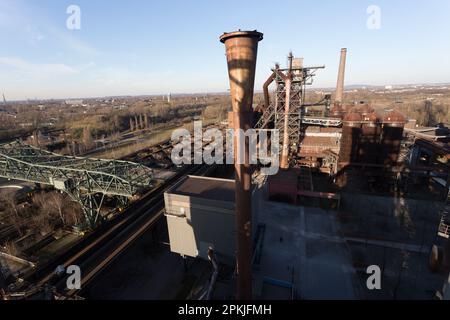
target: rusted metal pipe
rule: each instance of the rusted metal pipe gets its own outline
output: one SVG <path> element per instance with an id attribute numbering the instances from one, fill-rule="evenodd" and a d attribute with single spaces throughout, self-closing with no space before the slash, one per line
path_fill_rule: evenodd
<path id="1" fill-rule="evenodd" d="M 263 38 L 263 34 L 256 31 L 236 31 L 238 32 L 226 33 L 220 37 L 220 41 L 225 44 L 230 84 L 230 92 L 234 117 L 235 165 L 236 184 L 235 185 L 237 252 L 237 299 L 244 300 L 248 300 L 252 299 L 252 279 L 251 262 L 252 248 L 251 237 L 252 231 L 251 220 L 251 173 L 249 149 L 248 141 L 242 136 L 237 134 L 238 129 L 246 130 L 252 128 L 252 109 L 258 44 Z M 238 153 L 242 144 L 245 145 L 244 157 L 239 157 Z M 238 163 L 240 158 L 244 159 L 243 163 Z"/>
<path id="2" fill-rule="evenodd" d="M 346 61 L 347 49 L 342 47 L 341 51 L 340 64 L 339 68 L 337 84 L 336 89 L 336 93 L 335 102 L 337 105 L 341 105 L 343 101 L 344 88 L 345 76 Z"/>
<path id="3" fill-rule="evenodd" d="M 283 142 L 282 149 L 280 168 L 284 170 L 289 169 L 289 132 L 289 124 L 290 102 L 291 95 L 292 79 L 292 75 L 290 71 L 285 80 L 285 88 L 286 92 L 285 103 L 284 126 Z"/>
<path id="4" fill-rule="evenodd" d="M 270 101 L 269 91 L 268 88 L 272 82 L 276 79 L 276 74 L 274 71 L 269 78 L 266 81 L 263 86 L 264 98 L 264 108 L 266 109 L 269 107 Z"/>
<path id="5" fill-rule="evenodd" d="M 289 169 L 289 123 L 290 103 L 292 82 L 293 76 L 291 71 L 286 75 L 279 70 L 275 70 L 276 74 L 284 80 L 286 93 L 285 100 L 284 126 L 283 140 L 281 156 L 280 165 L 281 169 L 285 170 Z M 291 53 L 289 59 L 291 61 Z"/>

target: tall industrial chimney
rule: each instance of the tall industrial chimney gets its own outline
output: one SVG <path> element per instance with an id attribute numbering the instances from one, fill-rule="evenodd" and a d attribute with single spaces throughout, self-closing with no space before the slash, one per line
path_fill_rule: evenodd
<path id="1" fill-rule="evenodd" d="M 236 134 L 239 129 L 246 130 L 252 128 L 252 109 L 258 44 L 263 38 L 263 34 L 256 31 L 236 31 L 238 32 L 226 33 L 220 37 L 220 41 L 225 44 L 230 82 L 230 92 L 232 103 L 233 122 L 235 137 L 234 135 L 235 151 L 235 186 L 237 247 L 237 299 L 244 300 L 248 300 L 252 299 L 252 280 L 251 263 L 252 249 L 251 236 L 252 232 L 251 219 L 251 172 L 248 141 L 243 137 Z M 239 157 L 237 153 L 241 144 L 245 144 L 245 153 L 244 157 Z M 238 158 L 245 159 L 243 164 L 237 162 Z"/>
<path id="2" fill-rule="evenodd" d="M 338 105 L 341 105 L 343 101 L 344 88 L 345 74 L 346 61 L 347 49 L 342 47 L 341 51 L 340 64 L 339 68 L 337 84 L 336 89 L 335 103 Z"/>

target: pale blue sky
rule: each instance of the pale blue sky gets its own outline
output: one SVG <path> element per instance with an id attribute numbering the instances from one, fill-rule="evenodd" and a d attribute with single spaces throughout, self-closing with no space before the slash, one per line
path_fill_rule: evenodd
<path id="1" fill-rule="evenodd" d="M 403 0 L 294 1 L 232 0 L 222 1 L 200 0 L 168 0 L 162 1 L 126 0 L 0 0 L 0 89 L 9 99 L 78 97 L 172 93 L 193 93 L 227 91 L 228 85 L 224 48 L 217 38 L 224 32 L 239 29 L 256 29 L 264 33 L 265 38 L 260 44 L 257 73 L 256 89 L 260 89 L 275 61 L 285 64 L 287 54 L 291 49 L 296 56 L 304 56 L 306 65 L 326 64 L 327 69 L 318 72 L 314 86 L 328 87 L 335 86 L 340 47 L 348 47 L 347 84 L 378 84 L 382 85 L 412 83 L 450 82 L 450 0 L 409 1 Z M 81 9 L 81 30 L 66 29 L 67 7 L 76 3 Z M 378 5 L 381 10 L 381 30 L 368 30 L 366 23 L 369 16 L 366 11 L 369 5 Z"/>

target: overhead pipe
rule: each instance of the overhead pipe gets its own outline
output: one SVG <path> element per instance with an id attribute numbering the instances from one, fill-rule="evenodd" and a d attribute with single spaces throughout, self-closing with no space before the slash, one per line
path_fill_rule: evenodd
<path id="1" fill-rule="evenodd" d="M 336 91 L 335 104 L 340 105 L 341 105 L 343 101 L 344 89 L 345 76 L 346 62 L 347 49 L 342 47 L 341 52 L 340 63 L 339 67 L 337 84 L 336 89 Z"/>
<path id="2" fill-rule="evenodd" d="M 281 156 L 280 167 L 281 169 L 285 170 L 289 169 L 289 122 L 290 104 L 292 81 L 293 77 L 292 73 L 291 68 L 292 67 L 291 62 L 289 62 L 289 70 L 287 75 L 280 71 L 281 70 L 276 70 L 277 75 L 282 78 L 285 84 L 285 88 L 286 92 L 285 101 L 284 126 L 283 140 Z M 292 52 L 289 57 L 289 61 L 293 61 L 292 60 Z"/>
<path id="3" fill-rule="evenodd" d="M 270 103 L 270 98 L 269 91 L 268 89 L 271 83 L 276 80 L 277 74 L 277 70 L 281 69 L 278 63 L 275 64 L 275 69 L 272 70 L 272 73 L 266 81 L 263 86 L 264 98 L 265 109 L 267 109 L 269 107 Z"/>
<path id="4" fill-rule="evenodd" d="M 290 103 L 292 78 L 292 74 L 289 73 L 286 80 L 285 85 L 286 90 L 285 107 L 284 129 L 283 142 L 282 155 L 280 167 L 285 170 L 289 169 L 289 163 L 288 159 L 289 155 L 289 123 Z"/>
<path id="5" fill-rule="evenodd" d="M 270 102 L 269 90 L 268 89 L 271 84 L 276 78 L 276 74 L 277 73 L 273 72 L 272 73 L 266 81 L 263 86 L 264 98 L 264 107 L 266 111 L 269 106 Z"/>
<path id="6" fill-rule="evenodd" d="M 252 109 L 258 44 L 263 38 L 263 34 L 256 31 L 240 31 L 223 34 L 220 38 L 221 42 L 225 44 L 230 84 L 234 132 L 235 158 L 235 198 L 237 249 L 237 300 L 252 300 L 252 273 L 251 266 L 252 246 L 251 237 L 252 231 L 251 220 L 251 171 L 248 140 L 237 134 L 238 129 L 246 130 L 252 128 Z M 238 155 L 241 143 L 245 146 L 244 157 Z M 243 158 L 243 163 L 236 160 Z"/>

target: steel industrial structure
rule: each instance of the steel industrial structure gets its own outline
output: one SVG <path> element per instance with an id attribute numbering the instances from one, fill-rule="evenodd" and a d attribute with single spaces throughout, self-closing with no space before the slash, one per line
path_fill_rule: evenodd
<path id="1" fill-rule="evenodd" d="M 278 129 L 282 138 L 284 136 L 285 128 L 287 126 L 290 151 L 297 153 L 301 139 L 302 124 L 321 124 L 325 121 L 327 125 L 334 126 L 339 125 L 338 119 L 307 119 L 305 112 L 305 107 L 310 105 L 305 104 L 306 85 L 311 85 L 314 77 L 317 70 L 325 68 L 326 66 L 304 67 L 302 59 L 296 58 L 290 53 L 288 57 L 288 68 L 284 69 L 280 69 L 278 65 L 272 70 L 272 74 L 268 79 L 264 85 L 265 101 L 265 109 L 262 116 L 258 121 L 255 128 L 265 128 L 272 122 L 275 129 Z M 276 85 L 275 99 L 273 103 L 270 102 L 268 91 L 268 86 L 275 81 Z M 323 105 L 329 107 L 331 103 L 330 97 L 328 95 L 326 99 L 313 105 Z"/>
<path id="2" fill-rule="evenodd" d="M 126 203 L 127 199 L 137 194 L 141 189 L 149 187 L 153 178 L 152 170 L 142 165 L 124 161 L 85 158 L 59 155 L 17 141 L 9 143 L 0 145 L 0 177 L 48 185 L 65 192 L 75 201 L 81 205 L 88 226 L 93 227 L 97 224 L 101 208 L 106 195 L 116 196 L 121 203 Z"/>

